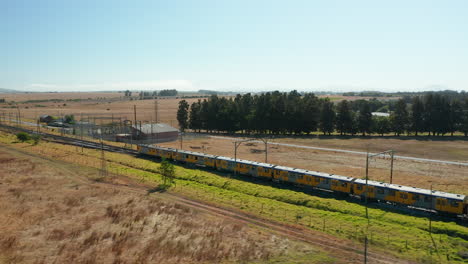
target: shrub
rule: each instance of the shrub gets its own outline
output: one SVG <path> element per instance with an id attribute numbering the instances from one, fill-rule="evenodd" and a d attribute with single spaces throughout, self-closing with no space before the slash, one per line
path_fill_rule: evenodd
<path id="1" fill-rule="evenodd" d="M 40 135 L 35 135 L 31 136 L 31 137 L 33 141 L 33 145 L 38 145 L 40 141 L 41 138 Z"/>
<path id="2" fill-rule="evenodd" d="M 24 142 L 30 140 L 31 138 L 29 134 L 24 132 L 21 132 L 16 135 L 18 140 L 22 142 Z"/>

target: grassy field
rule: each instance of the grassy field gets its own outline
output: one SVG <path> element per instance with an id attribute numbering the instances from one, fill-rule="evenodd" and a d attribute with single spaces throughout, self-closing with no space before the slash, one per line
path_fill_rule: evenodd
<path id="1" fill-rule="evenodd" d="M 294 225 L 299 225 L 332 235 L 350 243 L 362 243 L 365 233 L 370 238 L 371 249 L 387 252 L 392 255 L 428 264 L 431 260 L 446 263 L 463 263 L 468 251 L 468 228 L 450 221 L 438 219 L 432 220 L 432 239 L 428 231 L 428 219 L 424 217 L 406 215 L 377 208 L 369 208 L 370 223 L 368 228 L 364 206 L 353 202 L 307 194 L 295 189 L 280 189 L 265 182 L 249 182 L 213 172 L 189 169 L 176 165 L 176 186 L 169 191 L 179 193 L 197 199 L 205 200 L 222 206 L 235 208 L 265 218 L 272 219 Z M 110 173 L 124 175 L 155 186 L 161 182 L 161 178 L 158 173 L 159 163 L 148 160 L 131 157 L 122 154 L 106 153 L 107 167 Z M 99 152 L 92 150 L 77 151 L 75 147 L 43 142 L 36 146 L 32 146 L 26 143 L 14 143 L 15 147 L 44 156 L 93 168 L 100 168 L 101 164 Z M 1 134 L 1 142 L 12 145 L 15 139 L 11 136 Z"/>
<path id="2" fill-rule="evenodd" d="M 46 159 L 25 152 L 35 153 L 40 147 L 34 150 L 21 143 L 0 148 L 0 163 L 2 167 L 0 174 L 0 225 L 0 263 L 154 263 L 303 263 L 311 261 L 315 263 L 327 263 L 344 262 L 304 243 L 294 241 L 272 234 L 268 231 L 250 227 L 244 223 L 202 212 L 169 200 L 130 191 L 115 185 L 105 186 L 96 181 L 97 169 Z M 47 151 L 45 157 L 51 157 Z"/>

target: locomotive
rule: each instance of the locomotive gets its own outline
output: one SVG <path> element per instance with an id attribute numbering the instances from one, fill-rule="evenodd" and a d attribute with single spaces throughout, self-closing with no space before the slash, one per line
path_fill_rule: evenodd
<path id="1" fill-rule="evenodd" d="M 136 147 L 140 154 L 162 158 L 214 169 L 226 172 L 235 172 L 241 175 L 263 178 L 281 183 L 291 183 L 323 190 L 339 194 L 345 194 L 357 196 L 372 201 L 388 202 L 405 206 L 435 211 L 441 214 L 456 216 L 466 216 L 468 213 L 468 196 L 457 194 L 443 192 L 380 182 L 362 179 L 331 174 L 265 163 L 251 161 L 202 153 L 143 144 Z"/>

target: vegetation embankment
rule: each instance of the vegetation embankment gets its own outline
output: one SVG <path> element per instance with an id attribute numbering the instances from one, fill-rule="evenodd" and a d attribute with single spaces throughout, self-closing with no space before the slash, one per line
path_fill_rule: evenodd
<path id="1" fill-rule="evenodd" d="M 215 172 L 189 169 L 176 165 L 175 180 L 175 186 L 170 190 L 187 196 L 238 209 L 267 218 L 293 224 L 298 224 L 338 236 L 357 241 L 362 241 L 366 232 L 367 223 L 364 206 L 343 200 L 313 196 L 297 191 L 285 189 L 280 189 L 267 185 L 243 181 L 238 179 L 221 177 Z M 440 256 L 455 261 L 463 261 L 468 243 L 468 228 L 452 222 L 433 220 L 432 225 L 433 241 L 429 235 L 427 218 L 404 215 L 370 207 L 369 211 L 371 224 L 368 233 L 370 240 L 371 246 L 404 257 L 421 261 Z M 161 184 L 164 178 L 159 174 L 160 168 L 159 163 L 122 154 L 112 153 L 106 153 L 107 168 L 110 173 L 120 174 L 139 179 L 145 182 L 156 185 Z M 34 146 L 22 143 L 17 143 L 26 150 L 50 157 L 91 167 L 101 168 L 100 151 L 86 149 L 82 152 L 73 147 L 52 143 L 44 143 Z M 14 136 L 3 134 L 1 142 L 10 144 L 15 141 Z"/>

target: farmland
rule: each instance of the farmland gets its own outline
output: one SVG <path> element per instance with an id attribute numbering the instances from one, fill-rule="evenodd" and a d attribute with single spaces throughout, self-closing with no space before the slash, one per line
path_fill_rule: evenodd
<path id="1" fill-rule="evenodd" d="M 137 107 L 137 120 L 148 121 L 155 120 L 155 105 L 154 100 L 130 100 L 121 93 L 37 93 L 32 94 L 11 94 L 1 95 L 8 100 L 24 103 L 19 103 L 21 114 L 25 119 L 34 119 L 41 114 L 48 114 L 60 116 L 68 114 L 74 114 L 78 117 L 83 113 L 85 120 L 89 116 L 103 116 L 133 120 L 133 105 Z M 399 155 L 430 159 L 436 159 L 454 161 L 466 161 L 468 157 L 468 145 L 463 137 L 450 138 L 421 136 L 417 137 L 381 137 L 377 136 L 369 137 L 346 137 L 322 136 L 315 133 L 308 136 L 293 137 L 289 136 L 277 136 L 270 142 L 285 143 L 299 145 L 350 150 L 377 152 L 392 149 Z M 316 150 L 311 150 L 282 146 L 269 146 L 269 162 L 288 166 L 313 170 L 360 178 L 364 176 L 365 157 L 359 155 Z M 455 192 L 464 194 L 468 185 L 467 168 L 462 166 L 437 164 L 403 160 L 395 160 L 393 183 L 426 188 L 430 188 L 431 183 L 438 190 Z M 184 148 L 188 150 L 203 151 L 214 154 L 233 157 L 234 153 L 232 141 L 212 138 L 204 136 L 196 137 L 189 137 L 185 139 Z M 176 113 L 180 99 L 171 98 L 158 100 L 158 121 L 177 127 Z M 377 159 L 371 160 L 370 169 L 370 178 L 374 180 L 389 182 L 389 160 Z M 251 146 L 243 146 L 238 149 L 238 158 L 264 162 L 263 144 L 256 143 Z M 35 98 L 41 100 L 57 98 L 65 102 L 54 103 L 49 101 L 42 103 L 45 107 L 35 107 L 36 103 L 26 103 Z M 7 104 L 2 104 L 3 110 L 15 115 L 18 110 L 9 108 Z M 335 96 L 334 100 L 349 99 L 363 99 L 360 97 L 353 97 Z M 179 148 L 179 141 L 162 145 Z M 198 98 L 186 99 L 189 104 L 198 100 Z M 91 99 L 77 102 L 73 99 L 87 99 Z"/>
<path id="2" fill-rule="evenodd" d="M 141 258 L 142 262 L 176 263 L 181 261 L 277 263 L 287 260 L 299 263 L 309 263 L 310 256 L 319 263 L 361 262 L 361 252 L 347 259 L 349 247 L 355 252 L 361 251 L 364 235 L 369 236 L 371 252 L 381 258 L 389 257 L 388 263 L 411 261 L 426 263 L 447 259 L 447 263 L 462 263 L 466 257 L 468 230 L 465 226 L 443 219 L 432 219 L 432 238 L 428 233 L 428 219 L 423 215 L 408 215 L 392 209 L 372 206 L 369 210 L 371 226 L 367 226 L 365 207 L 355 201 L 323 195 L 240 177 L 176 165 L 176 184 L 166 193 L 147 194 L 162 182 L 158 162 L 115 153 L 106 153 L 106 167 L 110 176 L 100 178 L 98 169 L 102 166 L 100 152 L 47 142 L 34 146 L 29 143 L 17 143 L 14 136 L 2 132 L 0 136 L 2 147 L 2 163 L 7 165 L 0 188 L 5 188 L 0 207 L 5 209 L 9 217 L 0 221 L 10 224 L 15 217 L 43 221 L 41 233 L 33 227 L 31 233 L 17 233 L 33 225 L 26 221 L 17 223 L 7 230 L 5 238 L 0 243 L 6 253 L 0 257 L 0 261 L 32 262 L 33 254 L 42 256 L 43 262 L 51 262 L 46 254 L 52 247 L 59 261 L 103 262 L 114 261 L 129 262 L 128 255 L 100 252 L 120 252 L 127 251 Z M 307 136 L 278 136 L 268 140 L 272 143 L 284 143 L 298 145 L 375 152 L 392 149 L 400 155 L 465 162 L 468 157 L 468 146 L 463 138 L 411 137 L 405 138 L 387 137 L 348 137 L 322 136 L 314 133 Z M 23 119 L 31 120 L 42 114 L 62 115 L 71 114 L 133 119 L 133 106 L 137 105 L 137 120 L 154 120 L 155 100 L 129 100 L 118 94 L 78 94 L 61 95 L 58 101 L 50 100 L 55 93 L 42 97 L 16 97 Z M 365 156 L 353 154 L 276 145 L 268 145 L 268 162 L 276 164 L 360 178 L 364 176 Z M 467 167 L 396 159 L 394 165 L 393 183 L 428 188 L 465 194 L 468 184 Z M 219 208 L 286 225 L 292 230 L 296 228 L 316 240 L 303 242 L 261 230 L 255 229 L 222 216 L 200 213 L 185 201 L 179 207 L 180 197 Z M 216 137 L 237 135 L 187 133 L 182 142 L 164 142 L 163 146 L 179 148 L 183 143 L 183 149 L 234 157 L 233 140 Z M 177 127 L 176 115 L 179 99 L 172 98 L 158 100 L 158 120 Z M 237 150 L 237 158 L 263 162 L 265 158 L 263 143 L 246 142 Z M 369 175 L 372 180 L 389 182 L 389 159 L 371 159 Z M 87 231 L 80 225 L 70 227 L 76 234 L 66 229 L 71 220 L 64 217 L 69 214 L 78 215 L 77 222 L 92 230 Z M 164 225 L 154 232 L 155 220 L 173 220 L 171 226 Z M 140 241 L 151 242 L 152 247 L 161 249 L 168 254 L 155 254 Z M 187 239 L 187 234 L 201 242 L 199 249 L 194 249 Z M 331 254 L 331 245 L 325 246 L 323 241 L 346 246 Z M 14 114 L 17 110 L 7 103 L 0 105 L 1 110 Z M 215 255 L 205 252 L 213 244 L 219 245 L 220 251 Z M 169 234 L 170 239 L 159 241 L 152 240 L 153 235 Z M 285 251 L 275 252 L 273 244 L 283 243 Z M 44 216 L 45 208 L 53 207 L 51 220 Z M 195 224 L 189 229 L 183 227 L 187 225 L 181 218 L 188 218 Z M 43 247 L 35 247 L 29 241 L 47 241 Z M 18 254 L 18 248 L 31 248 L 31 254 Z M 220 232 L 227 232 L 227 239 L 220 238 Z M 127 186 L 134 186 L 139 192 L 129 191 Z M 145 210 L 155 204 L 155 211 Z M 115 221 L 110 228 L 100 228 Z M 190 104 L 199 98 L 186 99 Z M 52 192 L 56 186 L 60 186 L 59 192 Z M 120 240 L 112 234 L 123 234 Z M 72 194 L 77 200 L 67 201 Z M 89 255 L 71 252 L 92 252 Z M 96 225 L 88 225 L 93 220 L 97 220 Z M 174 254 L 179 248 L 184 254 Z M 17 209 L 34 207 L 38 210 Z M 27 159 L 38 160 L 29 164 Z M 45 100 L 39 103 L 29 100 Z M 169 241 L 179 241 L 177 245 Z"/>
<path id="3" fill-rule="evenodd" d="M 426 217 L 404 215 L 376 208 L 370 208 L 371 224 L 367 229 L 364 206 L 343 200 L 308 195 L 296 190 L 283 189 L 254 182 L 245 182 L 244 179 L 230 178 L 215 173 L 176 166 L 176 186 L 169 191 L 181 194 L 192 199 L 208 201 L 212 204 L 241 211 L 264 218 L 289 224 L 306 228 L 303 232 L 312 232 L 311 237 L 331 236 L 326 240 L 355 247 L 362 242 L 363 235 L 368 231 L 372 252 L 422 262 L 430 262 L 432 258 L 439 259 L 443 257 L 454 263 L 460 262 L 465 254 L 468 232 L 466 227 L 451 222 L 435 220 L 432 223 L 433 236 L 437 238 L 433 244 L 427 231 L 427 221 Z M 32 147 L 29 143 L 14 143 L 14 137 L 2 134 L 2 143 L 20 149 L 29 153 L 55 159 L 68 163 L 74 163 L 91 169 L 100 167 L 99 152 L 86 149 L 82 152 L 74 147 L 44 142 Z M 157 174 L 159 163 L 115 153 L 106 153 L 107 167 L 111 175 L 119 175 L 138 180 L 141 184 L 150 186 L 161 182 L 161 177 Z M 122 181 L 121 177 L 110 176 L 110 181 Z M 98 177 L 96 172 L 89 178 Z M 108 179 L 99 179 L 100 183 Z"/>

